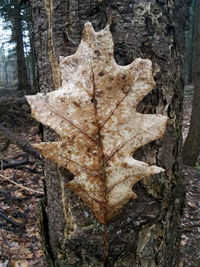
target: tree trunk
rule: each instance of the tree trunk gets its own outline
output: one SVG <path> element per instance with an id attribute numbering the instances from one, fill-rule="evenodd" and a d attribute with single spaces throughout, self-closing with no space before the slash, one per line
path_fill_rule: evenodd
<path id="1" fill-rule="evenodd" d="M 195 166 L 197 160 L 200 153 L 200 67 L 199 63 L 200 53 L 200 1 L 196 0 L 195 7 L 195 22 L 194 43 L 193 72 L 194 92 L 192 110 L 190 125 L 189 132 L 184 145 L 183 150 L 183 160 L 184 164 L 191 166 Z"/>
<path id="2" fill-rule="evenodd" d="M 183 31 L 187 1 L 163 1 L 159 0 L 143 1 L 98 1 L 82 0 L 78 1 L 68 0 L 31 0 L 32 6 L 40 90 L 45 93 L 58 88 L 61 84 L 59 69 L 59 56 L 66 56 L 75 52 L 80 41 L 84 22 L 91 21 L 96 31 L 102 29 L 109 22 L 115 45 L 115 58 L 118 64 L 125 65 L 131 63 L 136 57 L 149 58 L 153 62 L 156 85 L 157 89 L 152 91 L 138 106 L 138 111 L 145 113 L 158 113 L 167 114 L 170 119 L 164 138 L 147 145 L 135 153 L 134 157 L 150 164 L 156 164 L 166 169 L 166 174 L 154 176 L 147 182 L 139 182 L 133 189 L 138 195 L 137 199 L 130 201 L 122 213 L 109 224 L 109 260 L 104 263 L 103 242 L 103 228 L 95 219 L 82 201 L 65 187 L 65 183 L 71 178 L 67 170 L 58 170 L 57 166 L 50 162 L 45 161 L 45 198 L 41 210 L 41 218 L 40 222 L 44 246 L 50 266 L 142 266 L 177 267 L 179 261 L 180 225 L 180 217 L 183 200 L 182 179 L 180 175 L 179 156 L 181 141 L 181 117 L 183 85 L 181 81 L 180 62 L 184 42 Z M 52 141 L 58 137 L 51 131 L 45 128 L 44 141 Z"/>
<path id="3" fill-rule="evenodd" d="M 15 13 L 13 29 L 13 33 L 16 44 L 16 49 L 17 63 L 18 89 L 21 90 L 25 90 L 25 91 L 28 95 L 30 87 L 28 79 L 28 74 L 26 65 L 25 58 L 23 43 L 23 32 L 22 28 L 21 9 L 19 5 L 16 0 L 14 7 L 15 6 Z"/>
<path id="4" fill-rule="evenodd" d="M 194 83 L 193 82 L 193 64 L 194 54 L 193 56 L 194 50 L 194 31 L 195 17 L 194 12 L 195 14 L 195 4 L 196 0 L 191 0 L 191 2 L 189 12 L 189 17 L 187 30 L 185 34 L 186 34 L 186 42 L 185 61 L 185 77 L 184 79 L 186 84 Z"/>

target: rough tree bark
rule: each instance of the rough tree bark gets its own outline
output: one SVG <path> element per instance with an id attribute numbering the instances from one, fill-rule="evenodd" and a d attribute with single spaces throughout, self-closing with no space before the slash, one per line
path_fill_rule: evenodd
<path id="1" fill-rule="evenodd" d="M 104 262 L 103 248 L 102 227 L 94 218 L 82 201 L 66 188 L 65 183 L 71 178 L 66 170 L 58 169 L 52 162 L 45 162 L 45 182 L 46 192 L 41 211 L 41 227 L 44 245 L 50 266 L 152 266 L 166 267 L 178 266 L 180 234 L 179 222 L 183 200 L 182 179 L 179 172 L 180 168 L 179 159 L 181 128 L 182 84 L 180 70 L 181 53 L 183 49 L 183 23 L 186 13 L 186 1 L 181 0 L 177 1 L 152 0 L 146 1 L 129 0 L 117 1 L 82 0 L 78 1 L 70 0 L 31 0 L 35 37 L 40 88 L 42 92 L 47 92 L 57 89 L 61 84 L 60 75 L 58 66 L 59 56 L 66 56 L 75 52 L 80 41 L 84 22 L 91 21 L 96 31 L 102 29 L 109 22 L 115 44 L 115 58 L 118 63 L 123 65 L 131 63 L 137 57 L 148 58 L 152 60 L 154 68 L 154 74 L 158 89 L 152 91 L 138 106 L 139 111 L 145 113 L 161 113 L 169 115 L 170 121 L 164 138 L 147 145 L 138 151 L 134 156 L 150 164 L 156 164 L 166 169 L 166 174 L 153 177 L 149 182 L 143 183 L 139 182 L 133 189 L 138 195 L 137 199 L 129 202 L 126 208 L 109 226 L 110 247 L 108 263 Z M 51 131 L 45 128 L 44 135 L 44 140 L 51 141 L 58 137 Z"/>
<path id="2" fill-rule="evenodd" d="M 194 92 L 192 108 L 192 112 L 189 131 L 188 135 L 184 144 L 183 151 L 183 160 L 184 164 L 191 166 L 195 166 L 196 163 L 200 153 L 200 67 L 199 63 L 200 51 L 200 1 L 196 0 L 195 4 L 194 35 L 194 41 L 193 64 L 193 74 Z"/>

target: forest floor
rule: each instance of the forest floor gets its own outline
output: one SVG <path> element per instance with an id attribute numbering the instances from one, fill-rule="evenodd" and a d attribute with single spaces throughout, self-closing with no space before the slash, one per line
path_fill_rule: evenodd
<path id="1" fill-rule="evenodd" d="M 182 230 L 181 245 L 181 261 L 179 267 L 200 267 L 200 156 L 195 167 L 184 166 L 183 170 L 184 174 L 185 182 L 186 193 L 185 198 L 185 206 L 183 212 L 181 230 Z M 187 94 L 184 100 L 183 113 L 183 140 L 185 140 L 188 132 L 190 121 L 191 112 L 192 106 L 192 96 Z"/>
<path id="2" fill-rule="evenodd" d="M 47 267 L 45 260 L 40 244 L 37 220 L 38 207 L 43 193 L 43 184 L 42 161 L 37 160 L 24 152 L 15 145 L 7 142 L 6 138 L 0 135 L 0 267 L 14 266 L 19 267 Z M 184 168 L 186 191 L 186 198 L 182 221 L 181 261 L 179 267 L 200 267 L 200 170 L 194 168 L 184 167 Z M 6 103 L 0 107 L 0 123 L 4 122 L 5 126 L 9 127 L 16 136 L 19 136 L 31 143 L 40 142 L 39 126 L 30 116 L 29 108 L 25 103 L 15 96 L 4 95 L 4 101 L 0 103 Z M 185 138 L 188 130 L 191 110 L 191 96 L 186 96 L 184 103 L 183 137 Z M 2 99 L 2 93 L 0 99 Z"/>
<path id="3" fill-rule="evenodd" d="M 38 160 L 24 152 L 15 145 L 7 142 L 6 138 L 0 135 L 0 221 L 0 267 L 14 266 L 19 267 L 46 267 L 45 260 L 39 239 L 37 217 L 39 203 L 43 194 L 43 184 L 42 161 Z M 37 143 L 41 141 L 38 131 L 38 125 L 30 116 L 30 111 L 28 105 L 20 98 L 13 96 L 4 96 L 0 98 L 0 103 L 5 103 L 0 106 L 0 123 L 4 123 L 14 133 L 21 138 L 31 143 Z"/>

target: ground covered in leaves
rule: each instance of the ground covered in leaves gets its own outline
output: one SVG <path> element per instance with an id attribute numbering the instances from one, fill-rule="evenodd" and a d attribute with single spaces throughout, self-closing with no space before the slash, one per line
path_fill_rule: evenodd
<path id="1" fill-rule="evenodd" d="M 43 267 L 47 266 L 45 260 L 41 247 L 38 230 L 37 219 L 38 204 L 42 197 L 43 189 L 43 183 L 42 162 L 25 153 L 16 146 L 8 142 L 6 138 L 0 135 L 0 231 L 0 267 L 14 266 L 19 267 L 28 267 L 30 266 Z M 186 201 L 182 219 L 181 263 L 179 267 L 200 267 L 200 169 L 190 168 L 185 166 L 184 171 L 185 175 L 186 195 Z M 40 141 L 39 125 L 29 116 L 30 110 L 26 103 L 15 96 L 9 96 L 5 95 L 0 110 L 0 123 L 4 122 L 6 126 L 12 129 L 13 133 L 32 143 Z M 191 107 L 191 95 L 185 98 L 184 108 L 183 137 L 185 138 L 189 126 L 189 122 Z M 0 103 L 2 98 L 1 93 Z"/>
<path id="2" fill-rule="evenodd" d="M 181 250 L 181 258 L 180 267 L 200 267 L 200 156 L 199 158 L 196 167 L 192 167 L 184 166 L 184 172 L 186 192 L 185 201 L 185 207 L 183 212 L 182 221 L 182 227 Z M 187 94 L 186 94 L 184 103 L 183 126 L 183 139 L 185 139 L 188 131 L 191 112 L 192 102 L 192 96 Z"/>
<path id="3" fill-rule="evenodd" d="M 0 135 L 0 222 L 0 267 L 14 266 L 19 267 L 27 267 L 31 266 L 42 267 L 46 266 L 45 261 L 39 240 L 37 221 L 38 204 L 43 194 L 43 183 L 42 162 L 25 153 L 15 145 L 8 142 L 6 138 Z M 41 141 L 38 131 L 38 124 L 30 118 L 28 105 L 15 96 L 4 96 L 0 98 L 5 105 L 1 104 L 0 123 L 4 122 L 4 125 L 10 129 L 18 136 L 32 143 Z"/>

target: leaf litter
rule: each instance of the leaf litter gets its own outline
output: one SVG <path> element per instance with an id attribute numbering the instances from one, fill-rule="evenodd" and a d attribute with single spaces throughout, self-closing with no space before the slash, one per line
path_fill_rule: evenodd
<path id="1" fill-rule="evenodd" d="M 6 138 L 0 135 L 0 161 L 1 168 L 0 173 L 0 267 L 6 267 L 10 266 L 14 267 L 25 267 L 34 266 L 43 267 L 47 266 L 45 260 L 39 239 L 37 220 L 37 215 L 38 205 L 42 195 L 35 192 L 39 191 L 43 192 L 42 162 L 36 160 L 22 151 L 15 144 L 9 144 L 5 148 Z M 40 137 L 38 133 L 38 124 L 31 118 L 27 111 L 28 105 L 25 111 L 21 107 L 17 107 L 17 117 L 16 113 L 15 96 L 13 99 L 13 105 L 4 113 L 0 114 L 0 120 L 17 135 L 30 142 L 36 142 L 40 141 Z M 25 157 L 28 159 L 26 164 L 17 166 L 16 168 L 10 168 L 2 169 L 2 161 L 5 160 L 10 163 L 22 161 Z M 14 184 L 4 179 L 3 177 L 9 178 Z"/>

